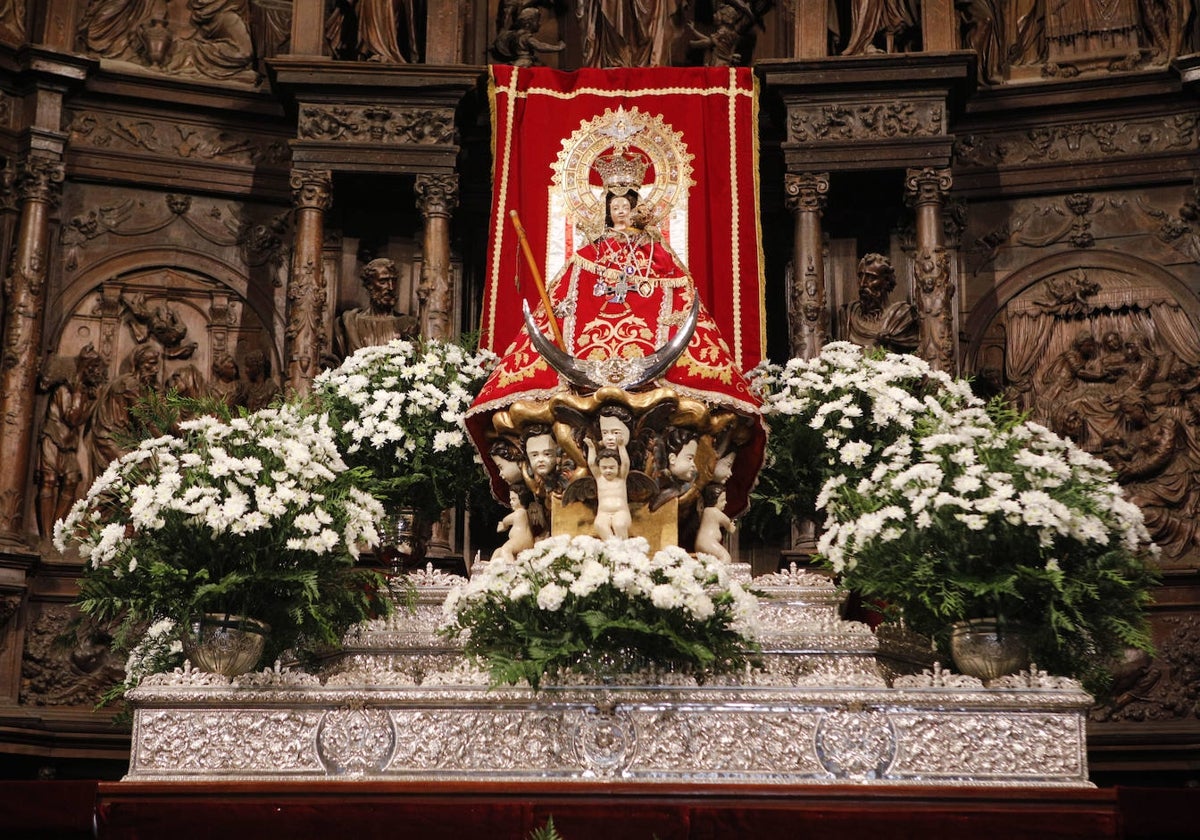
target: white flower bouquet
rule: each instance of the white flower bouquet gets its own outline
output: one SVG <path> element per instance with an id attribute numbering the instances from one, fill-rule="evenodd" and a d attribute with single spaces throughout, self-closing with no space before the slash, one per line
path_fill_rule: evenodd
<path id="1" fill-rule="evenodd" d="M 450 593 L 443 606 L 445 635 L 463 639 L 466 654 L 489 667 L 493 684 L 512 684 L 525 680 L 536 689 L 545 675 L 568 670 L 594 671 L 610 665 L 620 668 L 656 667 L 700 674 L 734 671 L 745 666 L 759 649 L 754 641 L 757 599 L 730 576 L 728 566 L 707 554 L 692 556 L 676 546 L 648 555 L 648 544 L 643 538 L 603 541 L 587 536 L 557 536 L 543 540 L 511 560 L 493 559 L 484 571 Z"/>
<path id="2" fill-rule="evenodd" d="M 442 510 L 461 502 L 467 491 L 483 483 L 483 472 L 475 449 L 466 432 L 464 416 L 497 359 L 490 351 L 468 352 L 460 344 L 435 340 L 394 340 L 385 345 L 365 347 L 352 354 L 338 368 L 323 372 L 314 380 L 314 393 L 334 421 L 340 446 L 349 465 L 367 467 L 377 481 L 376 492 L 394 504 L 413 507 L 435 520 Z"/>
<path id="3" fill-rule="evenodd" d="M 773 513 L 796 521 L 816 514 L 816 497 L 825 481 L 836 475 L 854 475 L 869 471 L 885 447 L 902 435 L 909 434 L 920 419 L 931 412 L 983 405 L 965 383 L 933 369 L 920 357 L 867 350 L 848 342 L 831 342 L 813 359 L 792 358 L 783 366 L 766 363 L 749 372 L 750 385 L 763 401 L 763 412 L 770 430 L 766 461 L 752 498 L 771 507 Z"/>
<path id="4" fill-rule="evenodd" d="M 381 577 L 353 565 L 360 549 L 379 542 L 375 524 L 382 514 L 381 504 L 361 488 L 362 475 L 344 464 L 327 417 L 287 405 L 224 421 L 206 416 L 180 423 L 178 435 L 148 439 L 110 465 L 55 528 L 55 543 L 61 552 L 74 544 L 85 561 L 79 608 L 101 622 L 115 622 L 114 647 L 132 651 L 147 627 L 155 628 L 160 643 L 165 639 L 159 620 L 172 619 L 179 632 L 202 613 L 222 613 L 249 617 L 271 625 L 268 656 L 302 642 L 336 644 L 349 625 L 388 609 Z"/>
<path id="5" fill-rule="evenodd" d="M 1036 661 L 1056 672 L 1083 677 L 1094 686 L 1102 685 L 1104 665 L 1127 646 L 1150 649 L 1145 609 L 1155 577 L 1143 558 L 1155 552 L 1138 507 L 1125 499 L 1108 465 L 1044 428 L 995 406 L 931 412 L 882 450 L 877 466 L 859 478 L 836 476 L 825 484 L 817 503 L 826 513 L 826 527 L 817 548 L 849 588 L 898 608 L 912 629 L 940 638 L 954 621 L 988 617 L 1024 627 Z"/>

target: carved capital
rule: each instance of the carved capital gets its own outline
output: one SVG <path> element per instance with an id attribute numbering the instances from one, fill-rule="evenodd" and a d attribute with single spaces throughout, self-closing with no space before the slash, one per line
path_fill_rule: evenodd
<path id="1" fill-rule="evenodd" d="M 327 211 L 332 204 L 332 178 L 330 170 L 316 169 L 293 169 L 290 175 L 290 184 L 294 206 L 298 209 L 310 209 Z"/>
<path id="2" fill-rule="evenodd" d="M 917 206 L 943 202 L 952 185 L 951 169 L 937 169 L 929 167 L 907 169 L 905 181 L 906 199 L 910 205 Z"/>
<path id="3" fill-rule="evenodd" d="M 453 174 L 440 175 L 419 174 L 416 178 L 414 188 L 417 209 L 427 218 L 433 216 L 448 217 L 458 205 L 459 195 L 459 187 L 458 176 Z"/>
<path id="4" fill-rule="evenodd" d="M 30 154 L 18 162 L 15 185 L 18 198 L 21 202 L 35 201 L 55 206 L 61 196 L 61 186 L 65 178 L 65 168 L 61 160 L 43 155 Z"/>
<path id="5" fill-rule="evenodd" d="M 785 174 L 785 205 L 790 212 L 822 212 L 826 204 L 829 187 L 829 173 Z"/>

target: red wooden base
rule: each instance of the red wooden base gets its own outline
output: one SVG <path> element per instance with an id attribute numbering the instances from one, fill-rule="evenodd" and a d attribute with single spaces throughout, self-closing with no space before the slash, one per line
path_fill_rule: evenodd
<path id="1" fill-rule="evenodd" d="M 551 817 L 563 840 L 770 838 L 905 840 L 957 837 L 976 840 L 1120 838 L 1118 796 L 1114 789 L 1074 790 L 902 787 L 692 785 L 371 783 L 323 782 L 304 783 L 100 783 L 98 801 L 98 825 L 100 839 L 165 838 L 169 840 L 255 838 L 379 840 L 401 838 L 452 838 L 456 840 L 522 840 Z"/>

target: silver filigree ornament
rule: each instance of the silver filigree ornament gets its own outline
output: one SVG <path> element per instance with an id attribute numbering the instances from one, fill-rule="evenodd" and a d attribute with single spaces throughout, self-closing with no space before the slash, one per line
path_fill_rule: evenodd
<path id="1" fill-rule="evenodd" d="M 896 735 L 894 727 L 887 714 L 874 712 L 833 711 L 821 717 L 815 733 L 815 750 L 822 765 L 834 778 L 856 780 L 880 779 L 886 777 L 896 754 Z"/>

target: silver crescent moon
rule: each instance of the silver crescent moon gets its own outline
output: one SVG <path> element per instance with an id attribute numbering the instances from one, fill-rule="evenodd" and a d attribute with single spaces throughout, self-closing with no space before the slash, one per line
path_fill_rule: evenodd
<path id="1" fill-rule="evenodd" d="M 698 295 L 694 295 L 691 308 L 682 326 L 668 342 L 649 356 L 631 359 L 611 359 L 599 361 L 581 360 L 561 349 L 541 332 L 534 320 L 527 301 L 521 301 L 526 327 L 533 346 L 552 368 L 571 384 L 586 390 L 596 390 L 605 386 L 613 386 L 628 390 L 636 389 L 653 381 L 665 373 L 688 346 L 698 324 L 700 304 Z"/>

